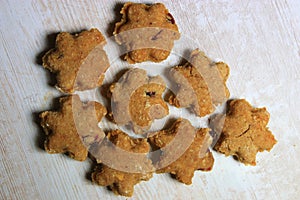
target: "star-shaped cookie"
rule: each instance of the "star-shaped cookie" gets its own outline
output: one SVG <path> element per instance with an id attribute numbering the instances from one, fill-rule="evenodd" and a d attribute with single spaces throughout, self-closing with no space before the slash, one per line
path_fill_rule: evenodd
<path id="1" fill-rule="evenodd" d="M 197 49 L 192 52 L 188 61 L 185 65 L 173 67 L 170 71 L 171 78 L 176 84 L 176 88 L 173 89 L 175 95 L 171 95 L 169 98 L 169 103 L 177 107 L 185 107 L 192 108 L 195 114 L 202 117 L 206 115 L 210 114 L 215 110 L 215 106 L 219 104 L 224 102 L 229 96 L 229 91 L 226 86 L 226 81 L 229 75 L 229 68 L 227 64 L 220 62 L 215 63 Z"/>
<path id="2" fill-rule="evenodd" d="M 76 160 L 82 161 L 86 159 L 90 145 L 96 142 L 99 143 L 103 139 L 105 135 L 103 131 L 98 127 L 98 122 L 101 122 L 102 117 L 106 115 L 106 108 L 99 103 L 95 102 L 82 103 L 78 95 L 71 95 L 59 99 L 60 105 L 61 107 L 59 111 L 45 111 L 40 114 L 41 124 L 47 136 L 44 145 L 45 148 L 48 153 L 66 153 L 72 158 Z"/>
<path id="3" fill-rule="evenodd" d="M 150 77 L 147 76 L 147 72 L 142 69 L 134 68 L 127 71 L 121 78 L 118 82 L 113 84 L 110 88 L 111 93 L 112 111 L 113 117 L 115 122 L 119 125 L 131 125 L 135 133 L 141 134 L 148 130 L 155 119 L 160 119 L 164 117 L 168 114 L 168 107 L 162 98 L 162 94 L 165 90 L 166 86 L 164 80 L 160 76 Z"/>
<path id="4" fill-rule="evenodd" d="M 101 33 L 95 28 L 88 31 L 84 31 L 78 34 L 72 35 L 70 33 L 64 32 L 57 35 L 56 42 L 56 47 L 45 54 L 43 58 L 43 66 L 56 74 L 57 82 L 56 87 L 61 91 L 65 93 L 72 93 L 77 90 L 81 91 L 84 90 L 92 89 L 101 85 L 104 78 L 104 73 L 109 66 L 109 61 L 103 47 L 106 43 L 105 39 Z"/>
<path id="5" fill-rule="evenodd" d="M 235 156 L 238 160 L 247 165 L 256 165 L 256 156 L 257 152 L 261 152 L 265 150 L 270 151 L 277 141 L 276 140 L 267 126 L 269 119 L 269 114 L 265 108 L 253 108 L 246 100 L 242 99 L 236 99 L 228 102 L 228 108 L 226 116 L 219 115 L 214 118 L 211 123 L 215 131 L 220 131 L 220 138 L 216 144 L 214 149 L 221 153 L 225 154 L 227 156 L 231 155 Z"/>
<path id="6" fill-rule="evenodd" d="M 178 119 L 169 129 L 160 131 L 149 136 L 149 142 L 157 148 L 160 148 L 162 152 L 159 162 L 156 166 L 157 170 L 157 173 L 171 173 L 179 181 L 188 185 L 192 183 L 192 179 L 196 170 L 208 171 L 212 169 L 214 163 L 214 159 L 212 154 L 208 149 L 210 145 L 212 140 L 209 134 L 209 129 L 206 128 L 196 129 L 192 126 L 188 120 L 184 119 Z"/>
<path id="7" fill-rule="evenodd" d="M 146 139 L 135 139 L 130 137 L 125 133 L 119 130 L 115 130 L 107 133 L 106 141 L 101 144 L 96 150 L 92 151 L 93 156 L 101 163 L 97 166 L 92 174 L 92 181 L 102 186 L 107 186 L 116 194 L 130 197 L 133 193 L 135 185 L 141 181 L 145 181 L 149 180 L 152 176 L 153 167 L 151 160 L 147 158 L 147 154 L 150 150 L 150 146 Z"/>
<path id="8" fill-rule="evenodd" d="M 180 35 L 174 19 L 164 5 L 160 3 L 150 5 L 127 2 L 123 7 L 120 13 L 122 14 L 122 18 L 120 22 L 116 23 L 114 33 L 116 41 L 119 45 L 124 45 L 126 49 L 125 54 L 125 59 L 130 63 L 137 63 L 147 61 L 159 62 L 166 59 L 168 57 L 173 46 L 174 40 L 179 39 Z"/>

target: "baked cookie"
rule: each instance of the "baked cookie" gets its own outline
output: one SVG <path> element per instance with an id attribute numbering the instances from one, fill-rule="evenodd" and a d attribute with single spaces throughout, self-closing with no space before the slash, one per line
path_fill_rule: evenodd
<path id="1" fill-rule="evenodd" d="M 84 31 L 78 34 L 72 35 L 70 33 L 64 32 L 57 35 L 56 42 L 56 47 L 47 52 L 43 57 L 43 66 L 56 74 L 57 82 L 56 87 L 61 91 L 65 93 L 72 93 L 76 90 L 82 91 L 85 90 L 92 89 L 101 85 L 104 78 L 104 74 L 109 65 L 108 59 L 103 47 L 106 43 L 104 36 L 95 28 L 88 31 Z"/>
<path id="2" fill-rule="evenodd" d="M 92 175 L 92 181 L 102 186 L 107 186 L 116 194 L 130 197 L 133 193 L 135 185 L 141 181 L 145 181 L 149 180 L 152 176 L 153 167 L 151 160 L 147 158 L 147 154 L 150 150 L 150 146 L 146 139 L 137 139 L 131 138 L 126 134 L 119 130 L 115 130 L 107 133 L 107 140 L 100 145 L 98 149 L 94 151 L 93 155 L 94 155 L 98 162 L 102 162 L 95 169 Z"/>
<path id="3" fill-rule="evenodd" d="M 146 71 L 138 68 L 134 68 L 127 71 L 121 78 L 118 82 L 113 84 L 110 88 L 111 93 L 111 104 L 113 117 L 116 124 L 120 125 L 124 125 L 128 124 L 132 125 L 135 133 L 140 134 L 149 129 L 153 121 L 153 120 L 162 118 L 168 114 L 168 107 L 162 98 L 162 94 L 166 88 L 165 83 L 160 76 L 148 77 Z"/>
<path id="4" fill-rule="evenodd" d="M 40 114 L 41 121 L 41 125 L 46 133 L 47 137 L 44 144 L 45 150 L 49 153 L 66 153 L 72 158 L 76 160 L 83 161 L 87 158 L 89 146 L 95 142 L 100 143 L 105 136 L 104 132 L 98 127 L 98 122 L 100 122 L 103 116 L 106 115 L 106 108 L 99 103 L 95 102 L 82 103 L 78 95 L 71 95 L 59 99 L 60 105 L 61 107 L 59 111 L 45 111 Z"/>
<path id="5" fill-rule="evenodd" d="M 229 96 L 229 91 L 226 86 L 226 81 L 229 75 L 229 68 L 227 64 L 221 62 L 215 63 L 205 56 L 204 53 L 197 49 L 192 52 L 188 63 L 182 66 L 178 66 L 171 68 L 170 73 L 171 78 L 176 84 L 176 88 L 173 89 L 175 94 L 170 96 L 168 100 L 170 104 L 179 107 L 190 107 L 196 115 L 203 117 L 204 116 L 210 114 L 215 110 L 215 106 L 225 101 Z"/>
<path id="6" fill-rule="evenodd" d="M 235 156 L 238 160 L 247 165 L 256 165 L 256 156 L 257 152 L 261 152 L 265 150 L 270 151 L 277 141 L 267 127 L 269 119 L 269 114 L 265 108 L 253 108 L 246 100 L 242 99 L 236 99 L 228 102 L 228 108 L 226 116 L 219 115 L 212 119 L 211 124 L 215 131 L 220 131 L 220 138 L 216 144 L 214 148 L 217 151 L 226 155 L 227 156 L 231 155 Z"/>
<path id="7" fill-rule="evenodd" d="M 156 167 L 157 169 L 157 173 L 171 173 L 179 181 L 188 185 L 192 183 L 192 179 L 195 171 L 197 170 L 208 171 L 212 169 L 214 162 L 213 154 L 209 151 L 209 147 L 212 141 L 212 139 L 209 134 L 209 129 L 206 128 L 196 129 L 192 126 L 188 120 L 184 119 L 178 119 L 169 129 L 160 131 L 149 136 L 149 140 L 150 144 L 155 146 L 155 148 L 160 148 L 162 152 L 160 159 Z"/>
<path id="8" fill-rule="evenodd" d="M 175 20 L 163 4 L 159 3 L 149 5 L 129 2 L 125 3 L 120 13 L 122 14 L 122 18 L 120 22 L 116 23 L 114 33 L 116 42 L 126 48 L 126 52 L 124 59 L 131 63 L 138 63 L 146 61 L 160 62 L 164 60 L 169 56 L 174 44 L 174 40 L 178 40 L 180 36 L 177 25 L 175 24 Z"/>

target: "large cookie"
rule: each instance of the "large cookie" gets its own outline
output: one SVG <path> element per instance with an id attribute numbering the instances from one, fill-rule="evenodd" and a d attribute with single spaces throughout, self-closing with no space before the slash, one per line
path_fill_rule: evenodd
<path id="1" fill-rule="evenodd" d="M 150 147 L 146 139 L 137 139 L 131 138 L 126 134 L 119 130 L 115 130 L 108 133 L 106 138 L 107 140 L 100 145 L 97 149 L 93 151 L 93 155 L 97 160 L 100 164 L 95 168 L 92 174 L 92 181 L 102 186 L 107 186 L 116 194 L 126 196 L 132 196 L 134 190 L 134 186 L 141 181 L 145 181 L 149 180 L 152 176 L 153 167 L 151 160 L 147 157 Z"/>
<path id="2" fill-rule="evenodd" d="M 60 98 L 59 102 L 61 107 L 59 111 L 45 111 L 40 114 L 41 124 L 47 136 L 46 140 L 44 144 L 45 148 L 48 153 L 67 153 L 71 157 L 76 160 L 82 161 L 85 160 L 88 154 L 88 150 L 91 144 L 101 142 L 105 135 L 103 131 L 98 127 L 98 123 L 106 113 L 106 108 L 99 103 L 95 102 L 82 103 L 77 95 L 73 95 L 69 96 Z"/>
<path id="3" fill-rule="evenodd" d="M 190 57 L 189 62 L 182 66 L 176 66 L 170 70 L 170 74 L 172 79 L 176 84 L 177 86 L 174 90 L 175 95 L 171 95 L 169 99 L 169 103 L 178 107 L 187 107 L 192 108 L 195 114 L 201 117 L 212 113 L 215 109 L 215 105 L 219 104 L 225 101 L 229 96 L 229 92 L 226 86 L 226 81 L 229 75 L 229 68 L 227 64 L 221 62 L 215 63 L 205 56 L 204 53 L 197 49 L 192 52 Z"/>
<path id="4" fill-rule="evenodd" d="M 92 89 L 101 85 L 104 78 L 104 73 L 109 66 L 109 62 L 103 47 L 106 43 L 105 39 L 101 33 L 96 29 L 92 29 L 89 31 L 84 31 L 78 34 L 72 35 L 70 33 L 64 32 L 57 35 L 56 42 L 56 47 L 45 54 L 43 58 L 43 66 L 56 74 L 57 82 L 56 87 L 61 91 L 67 93 L 72 93 L 76 90 L 85 90 Z"/>
<path id="5" fill-rule="evenodd" d="M 130 63 L 137 63 L 147 61 L 159 62 L 166 59 L 169 55 L 174 45 L 174 40 L 179 39 L 180 35 L 174 19 L 164 5 L 160 3 L 149 5 L 129 2 L 124 5 L 120 13 L 122 14 L 122 18 L 120 22 L 116 23 L 114 33 L 117 44 L 118 43 L 125 46 L 126 50 L 125 60 L 126 60 Z"/>
<path id="6" fill-rule="evenodd" d="M 266 150 L 270 151 L 277 141 L 276 140 L 268 128 L 266 127 L 268 123 L 269 119 L 269 114 L 265 108 L 253 108 L 246 100 L 242 99 L 237 99 L 229 101 L 226 116 L 227 117 L 219 115 L 214 118 L 211 123 L 215 131 L 220 132 L 220 138 L 216 144 L 214 149 L 221 153 L 225 154 L 226 156 L 233 155 L 240 161 L 247 165 L 256 165 L 256 153 Z"/>
<path id="7" fill-rule="evenodd" d="M 214 163 L 214 159 L 212 154 L 208 149 L 212 141 L 212 139 L 209 134 L 209 129 L 206 128 L 196 129 L 192 126 L 188 120 L 184 119 L 178 119 L 169 129 L 160 131 L 149 136 L 149 142 L 157 148 L 161 149 L 162 153 L 159 161 L 156 167 L 158 168 L 157 173 L 171 173 L 177 180 L 186 184 L 191 184 L 194 173 L 197 170 L 208 171 L 212 169 Z"/>
<path id="8" fill-rule="evenodd" d="M 149 129 L 153 121 L 153 120 L 162 118 L 168 114 L 168 107 L 162 98 L 162 94 L 166 88 L 165 83 L 160 76 L 148 77 L 146 71 L 138 68 L 134 68 L 126 72 L 117 83 L 114 83 L 110 88 L 112 94 L 111 96 L 112 112 L 114 120 L 118 125 L 124 125 L 129 124 L 133 126 L 134 132 L 139 134 Z"/>

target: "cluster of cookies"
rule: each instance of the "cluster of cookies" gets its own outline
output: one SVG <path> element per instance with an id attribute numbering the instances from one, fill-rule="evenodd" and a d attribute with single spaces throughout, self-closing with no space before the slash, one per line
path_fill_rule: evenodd
<path id="1" fill-rule="evenodd" d="M 43 66 L 56 74 L 57 80 L 56 88 L 68 95 L 60 98 L 61 109 L 54 111 L 45 111 L 40 114 L 41 124 L 47 136 L 44 147 L 48 153 L 65 153 L 75 160 L 84 161 L 89 156 L 98 164 L 92 174 L 92 181 L 103 186 L 107 186 L 116 194 L 127 196 L 132 196 L 135 183 L 151 179 L 153 172 L 160 173 L 170 173 L 179 181 L 186 184 L 191 184 L 195 170 L 208 171 L 213 168 L 214 159 L 209 147 L 216 142 L 215 150 L 226 155 L 232 155 L 245 164 L 256 165 L 256 156 L 257 152 L 271 149 L 276 142 L 274 137 L 267 127 L 269 115 L 265 108 L 254 108 L 244 99 L 229 100 L 227 104 L 227 113 L 216 115 L 210 120 L 211 130 L 207 128 L 194 128 L 188 120 L 182 118 L 176 119 L 169 128 L 151 133 L 147 133 L 154 120 L 163 118 L 169 114 L 168 104 L 164 100 L 162 96 L 166 89 L 166 84 L 160 76 L 149 77 L 144 69 L 134 68 L 127 71 L 118 81 L 110 86 L 111 116 L 117 125 L 130 125 L 136 134 L 143 134 L 145 138 L 134 138 L 118 129 L 104 133 L 97 124 L 108 114 L 107 108 L 99 103 L 94 101 L 82 102 L 75 92 L 92 89 L 102 85 L 105 73 L 109 66 L 109 61 L 103 48 L 106 43 L 103 35 L 96 28 L 73 35 L 65 32 L 58 34 L 56 41 L 56 47 L 45 54 L 43 58 Z M 126 3 L 121 11 L 122 17 L 121 21 L 116 24 L 114 32 L 116 42 L 124 47 L 126 51 L 124 59 L 129 63 L 138 63 L 146 61 L 159 62 L 167 59 L 173 47 L 174 43 L 180 36 L 175 20 L 163 4 L 159 3 L 151 5 Z M 197 49 L 191 52 L 190 58 L 187 63 L 181 66 L 172 67 L 169 72 L 175 88 L 169 96 L 167 102 L 171 105 L 181 108 L 189 108 L 197 116 L 202 117 L 213 113 L 216 106 L 226 101 L 229 97 L 229 91 L 226 84 L 229 74 L 229 66 L 222 62 L 214 62 Z"/>

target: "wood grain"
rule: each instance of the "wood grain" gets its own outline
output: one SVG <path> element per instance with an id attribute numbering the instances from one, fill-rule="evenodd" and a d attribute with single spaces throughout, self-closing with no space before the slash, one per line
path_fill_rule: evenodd
<path id="1" fill-rule="evenodd" d="M 149 181 L 136 185 L 134 199 L 296 199 L 300 193 L 300 170 L 299 166 L 300 144 L 300 100 L 300 1 L 294 0 L 254 1 L 205 1 L 189 0 L 185 1 L 163 0 L 162 2 L 167 6 L 174 16 L 182 34 L 193 39 L 200 49 L 206 52 L 211 58 L 225 60 L 231 67 L 231 73 L 228 84 L 233 98 L 246 98 L 257 107 L 266 106 L 271 114 L 270 127 L 279 142 L 269 154 L 265 152 L 258 155 L 258 165 L 254 167 L 246 167 L 230 158 L 226 158 L 214 152 L 216 162 L 213 171 L 208 173 L 196 172 L 192 186 L 186 186 L 173 180 L 167 175 L 156 175 Z M 62 1 L 30 0 L 26 1 L 10 0 L 0 0 L 0 6 L 0 103 L 0 199 L 125 199 L 121 197 L 117 197 L 104 188 L 93 185 L 87 177 L 92 165 L 89 161 L 82 163 L 70 159 L 63 155 L 49 155 L 39 146 L 44 136 L 37 124 L 37 113 L 53 107 L 53 99 L 62 95 L 53 88 L 53 78 L 40 65 L 41 54 L 54 45 L 55 34 L 61 31 L 76 32 L 96 26 L 108 39 L 112 34 L 112 23 L 119 18 L 120 1 L 98 0 L 70 0 Z M 126 62 L 120 65 L 126 66 Z"/>

